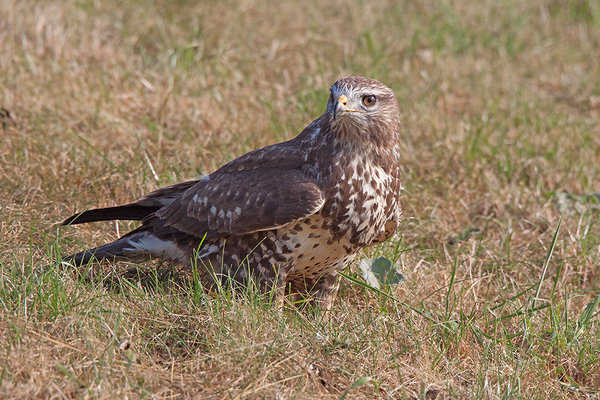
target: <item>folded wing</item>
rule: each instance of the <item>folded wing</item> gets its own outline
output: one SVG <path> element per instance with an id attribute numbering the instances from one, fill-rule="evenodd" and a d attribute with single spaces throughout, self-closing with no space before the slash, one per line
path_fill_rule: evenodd
<path id="1" fill-rule="evenodd" d="M 172 203 L 156 212 L 155 216 L 165 225 L 173 227 L 181 231 L 199 237 L 213 238 L 242 235 L 258 231 L 270 230 L 304 218 L 317 212 L 324 205 L 324 196 L 314 179 L 300 169 L 258 168 L 225 173 L 216 172 L 208 179 L 200 181 Z"/>

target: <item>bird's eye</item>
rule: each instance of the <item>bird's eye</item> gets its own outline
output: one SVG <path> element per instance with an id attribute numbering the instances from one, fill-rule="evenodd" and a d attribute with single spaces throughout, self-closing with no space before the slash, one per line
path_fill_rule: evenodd
<path id="1" fill-rule="evenodd" d="M 330 93 L 329 100 L 331 102 L 333 102 L 333 93 Z"/>
<path id="2" fill-rule="evenodd" d="M 372 95 L 366 95 L 368 96 L 364 96 L 362 100 L 363 104 L 369 107 L 375 105 L 376 101 L 377 101 L 376 96 Z"/>

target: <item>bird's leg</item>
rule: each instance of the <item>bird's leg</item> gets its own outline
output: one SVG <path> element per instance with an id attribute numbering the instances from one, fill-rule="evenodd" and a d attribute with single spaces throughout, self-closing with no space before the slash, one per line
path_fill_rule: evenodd
<path id="1" fill-rule="evenodd" d="M 302 282 L 295 281 L 290 284 L 290 293 L 295 304 L 302 308 L 309 308 L 325 310 L 330 310 L 337 295 L 339 287 L 339 277 L 334 269 L 333 271 L 327 271 L 322 275 L 315 278 L 304 277 Z"/>
<path id="2" fill-rule="evenodd" d="M 281 268 L 277 271 L 276 286 L 276 299 L 278 308 L 281 309 L 283 308 L 286 289 L 286 280 L 287 274 Z"/>
<path id="3" fill-rule="evenodd" d="M 265 297 L 265 301 L 270 297 L 277 304 L 280 309 L 283 306 L 287 273 L 288 272 L 277 265 L 273 264 L 270 268 L 246 268 L 242 277 L 236 275 L 235 279 L 243 284 L 247 286 L 251 284 L 256 286 Z"/>
<path id="4" fill-rule="evenodd" d="M 340 284 L 339 275 L 334 271 L 333 271 L 321 277 L 312 288 L 312 293 L 314 300 L 314 306 L 323 310 L 330 310 L 332 307 L 338 292 Z"/>

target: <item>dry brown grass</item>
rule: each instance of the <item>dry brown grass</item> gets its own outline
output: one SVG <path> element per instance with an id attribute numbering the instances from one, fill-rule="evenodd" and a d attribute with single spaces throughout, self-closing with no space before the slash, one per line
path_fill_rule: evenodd
<path id="1" fill-rule="evenodd" d="M 0 0 L 0 301 L 0 396 L 14 398 L 339 398 L 347 391 L 347 398 L 593 398 L 600 388 L 600 332 L 594 299 L 598 299 L 599 221 L 597 200 L 588 196 L 600 191 L 600 5 L 594 0 L 505 1 L 481 3 L 463 1 L 296 2 L 292 1 L 156 2 Z M 251 292 L 212 297 L 194 288 L 180 289 L 148 270 L 143 280 L 116 274 L 117 284 L 80 282 L 63 266 L 47 267 L 55 255 L 116 238 L 115 224 L 59 229 L 52 225 L 77 210 L 126 202 L 162 185 L 198 176 L 253 148 L 293 137 L 323 110 L 331 83 L 345 74 L 377 78 L 395 89 L 403 112 L 402 152 L 404 225 L 398 237 L 372 251 L 398 261 L 409 279 L 402 287 L 385 289 L 397 300 L 346 282 L 331 316 L 299 314 L 293 307 L 280 311 Z M 564 216 L 552 256 L 547 256 L 562 211 Z M 119 350 L 118 344 L 130 337 L 131 349 Z"/>

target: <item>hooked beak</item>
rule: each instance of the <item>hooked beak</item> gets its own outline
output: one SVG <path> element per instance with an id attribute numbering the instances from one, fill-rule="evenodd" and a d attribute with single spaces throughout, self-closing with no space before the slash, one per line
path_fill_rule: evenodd
<path id="1" fill-rule="evenodd" d="M 340 114 L 348 113 L 352 112 L 365 113 L 365 111 L 357 110 L 349 108 L 348 109 L 349 101 L 349 100 L 346 95 L 340 95 L 336 100 L 333 107 L 333 118 L 335 121 L 339 113 Z"/>
<path id="2" fill-rule="evenodd" d="M 349 101 L 346 95 L 340 95 L 336 100 L 334 104 L 333 111 L 333 119 L 336 120 L 338 113 L 343 113 L 344 111 L 348 111 L 347 105 L 348 106 Z"/>

